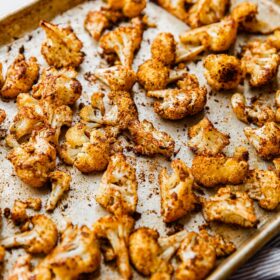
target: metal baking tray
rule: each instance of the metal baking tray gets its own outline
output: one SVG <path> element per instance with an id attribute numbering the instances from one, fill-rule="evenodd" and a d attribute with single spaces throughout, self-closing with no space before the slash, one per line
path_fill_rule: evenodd
<path id="1" fill-rule="evenodd" d="M 19 51 L 24 51 L 25 57 L 35 56 L 41 65 L 41 70 L 47 65 L 40 53 L 40 47 L 45 35 L 38 25 L 40 19 L 51 20 L 60 24 L 70 24 L 84 45 L 85 59 L 79 70 L 78 78 L 83 86 L 83 93 L 76 106 L 76 110 L 81 103 L 89 103 L 89 98 L 94 91 L 103 89 L 102 85 L 97 82 L 91 82 L 86 79 L 88 73 L 104 64 L 98 53 L 98 46 L 84 30 L 83 23 L 86 13 L 91 9 L 98 9 L 103 3 L 99 0 L 94 1 L 72 0 L 35 0 L 24 8 L 0 19 L 0 60 L 3 64 L 4 73 Z M 233 114 L 229 104 L 231 94 L 211 92 L 209 88 L 207 110 L 197 116 L 174 122 L 162 120 L 155 114 L 151 105 L 153 100 L 146 97 L 144 91 L 136 84 L 133 89 L 134 99 L 138 109 L 140 119 L 147 119 L 153 122 L 155 126 L 171 134 L 176 141 L 177 157 L 182 159 L 190 166 L 193 155 L 186 146 L 187 138 L 187 128 L 195 123 L 205 115 L 222 131 L 230 134 L 231 144 L 225 149 L 226 154 L 231 154 L 237 145 L 243 145 L 248 147 L 250 155 L 250 164 L 252 168 L 266 168 L 267 164 L 257 157 L 254 150 L 249 146 L 243 132 L 244 124 L 237 120 Z M 200 213 L 194 213 L 185 217 L 176 224 L 167 227 L 163 222 L 159 211 L 160 207 L 159 187 L 157 181 L 158 172 L 164 167 L 168 167 L 170 163 L 161 157 L 150 158 L 142 157 L 136 157 L 132 152 L 128 152 L 129 159 L 137 170 L 139 187 L 138 192 L 139 199 L 137 210 L 142 215 L 136 223 L 136 227 L 144 225 L 157 229 L 163 236 L 179 227 L 183 227 L 189 230 L 196 230 L 204 221 Z M 226 279 L 243 263 L 280 231 L 280 211 L 265 212 L 256 205 L 256 210 L 260 223 L 257 229 L 241 229 L 235 226 L 212 224 L 211 229 L 231 240 L 235 243 L 238 249 L 234 254 L 220 262 L 212 273 L 207 279 L 216 280 Z M 68 218 L 75 223 L 91 226 L 99 217 L 107 214 L 96 202 L 94 198 L 101 175 L 83 175 L 73 168 L 59 163 L 59 168 L 70 172 L 72 176 L 72 183 L 70 192 L 62 201 L 51 216 L 56 221 L 59 229 Z M 0 108 L 4 108 L 7 113 L 7 118 L 0 130 L 0 178 L 1 208 L 11 208 L 15 199 L 24 199 L 30 197 L 41 197 L 44 204 L 50 192 L 48 186 L 41 189 L 33 189 L 25 185 L 17 178 L 9 161 L 5 158 L 7 153 L 3 137 L 10 125 L 16 112 L 16 105 L 14 101 L 8 101 L 0 100 Z M 151 21 L 157 22 L 157 28 L 151 28 L 145 31 L 141 47 L 134 61 L 134 69 L 150 56 L 150 43 L 159 31 L 171 32 L 177 37 L 182 32 L 188 29 L 186 25 L 152 3 L 149 3 L 145 10 Z M 18 256 L 24 254 L 23 250 L 19 249 L 7 252 L 2 278 L 6 279 L 8 271 Z M 116 273 L 112 267 L 107 265 L 101 265 L 101 271 L 86 279 L 117 279 Z M 244 91 L 248 97 L 260 92 L 262 97 L 273 102 L 273 94 L 268 94 L 275 89 L 267 88 L 260 91 L 251 92 L 246 82 L 239 90 Z M 188 64 L 190 71 L 198 76 L 201 85 L 206 84 L 203 74 L 202 60 Z M 3 219 L 2 236 L 8 236 L 17 230 L 8 219 Z M 231 52 L 238 52 L 243 40 L 249 40 L 248 35 L 239 37 Z M 139 274 L 134 273 L 134 279 L 143 279 Z M 40 211 L 45 212 L 44 208 Z"/>

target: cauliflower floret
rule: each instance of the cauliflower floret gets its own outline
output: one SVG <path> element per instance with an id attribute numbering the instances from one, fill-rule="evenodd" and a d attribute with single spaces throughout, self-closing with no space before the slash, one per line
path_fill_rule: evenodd
<path id="1" fill-rule="evenodd" d="M 274 171 L 264 170 L 260 170 L 256 169 L 254 170 L 250 170 L 248 174 L 247 178 L 245 182 L 245 186 L 248 191 L 249 195 L 252 199 L 256 199 L 261 207 L 268 210 L 273 210 L 279 205 L 280 201 L 280 179 Z"/>
<path id="2" fill-rule="evenodd" d="M 116 215 L 131 214 L 136 211 L 136 207 L 138 199 L 137 192 L 137 186 L 136 173 L 134 168 L 126 161 L 126 157 L 122 154 L 114 154 L 110 159 L 107 169 L 103 175 L 101 179 L 100 186 L 98 192 L 96 196 L 96 201 L 108 211 Z"/>
<path id="3" fill-rule="evenodd" d="M 248 169 L 248 164 L 247 159 L 248 155 L 247 151 L 241 149 L 245 148 L 237 148 L 235 154 L 231 157 L 227 157 L 222 154 L 218 154 L 214 156 L 200 155 L 194 157 L 191 170 L 196 182 L 201 185 L 207 187 L 212 187 L 223 184 L 238 184 L 242 183 L 246 176 Z"/>
<path id="4" fill-rule="evenodd" d="M 55 171 L 51 173 L 50 174 L 50 180 L 52 184 L 52 190 L 49 198 L 47 202 L 46 209 L 48 211 L 50 211 L 54 210 L 58 202 L 62 197 L 65 192 L 66 192 L 70 189 L 71 177 L 70 175 L 64 172 L 60 171 Z"/>
<path id="5" fill-rule="evenodd" d="M 32 228 L 22 233 L 17 234 L 11 237 L 4 238 L 1 242 L 2 246 L 6 248 L 22 247 L 29 253 L 36 254 L 43 253 L 47 254 L 53 249 L 56 244 L 58 236 L 58 232 L 55 223 L 51 219 L 44 215 L 35 215 L 30 221 Z"/>
<path id="6" fill-rule="evenodd" d="M 189 9 L 188 14 L 187 22 L 192 28 L 196 28 L 203 25 L 206 25 L 220 21 L 224 16 L 229 2 L 228 0 L 199 0 L 194 3 L 194 5 Z"/>
<path id="7" fill-rule="evenodd" d="M 244 95 L 239 93 L 235 93 L 231 98 L 231 105 L 232 107 L 234 112 L 239 120 L 244 122 L 248 124 L 249 123 L 253 123 L 258 126 L 262 126 L 263 125 L 267 122 L 275 121 L 276 117 L 274 110 L 270 107 L 263 104 L 257 101 L 255 102 L 250 106 L 246 106 L 246 101 Z"/>
<path id="8" fill-rule="evenodd" d="M 274 122 L 266 122 L 263 126 L 259 128 L 255 128 L 247 127 L 244 130 L 245 135 L 250 143 L 255 148 L 258 155 L 264 159 L 268 160 L 272 158 L 276 157 L 280 155 L 280 126 L 278 125 Z"/>
<path id="9" fill-rule="evenodd" d="M 126 67 L 131 68 L 134 58 L 134 54 L 139 48 L 142 40 L 143 28 L 141 21 L 137 18 L 133 19 L 130 25 L 117 27 L 117 28 L 104 34 L 100 39 L 99 43 L 101 48 L 103 49 L 105 53 L 109 54 L 113 53 L 117 54 L 121 64 Z"/>
<path id="10" fill-rule="evenodd" d="M 132 273 L 129 262 L 128 244 L 129 240 L 129 235 L 132 230 L 134 226 L 134 220 L 128 216 L 123 215 L 119 217 L 111 216 L 105 216 L 99 219 L 93 226 L 93 230 L 97 237 L 97 238 L 106 239 L 110 242 L 111 246 L 116 257 L 116 261 L 118 269 L 122 279 L 130 279 Z"/>
<path id="11" fill-rule="evenodd" d="M 205 116 L 200 122 L 193 126 L 189 128 L 188 133 L 189 138 L 188 145 L 193 152 L 198 155 L 203 155 L 214 156 L 222 152 L 223 149 L 230 143 L 229 138 L 230 138 L 228 134 L 225 134 L 216 129 L 210 120 Z"/>
<path id="12" fill-rule="evenodd" d="M 55 133 L 54 129 L 49 128 L 45 128 L 41 130 L 35 130 L 32 134 L 30 140 L 26 143 L 21 144 L 10 151 L 7 157 L 8 160 L 10 160 L 14 167 L 16 173 L 19 178 L 25 183 L 33 187 L 41 187 L 48 181 L 49 173 L 55 169 L 56 165 L 56 149 L 52 144 L 55 140 Z"/>
<path id="13" fill-rule="evenodd" d="M 272 47 L 270 44 L 265 41 L 256 40 L 250 42 L 245 46 L 243 54 L 241 60 L 241 66 L 245 74 L 249 76 L 249 81 L 251 86 L 256 87 L 262 86 L 270 82 L 274 77 L 277 71 L 280 59 L 276 48 Z"/>
<path id="14" fill-rule="evenodd" d="M 94 75 L 106 85 L 113 91 L 131 91 L 132 88 L 135 83 L 137 78 L 135 72 L 131 69 L 127 67 L 119 65 L 117 66 L 101 69 L 97 69 L 94 73 Z"/>
<path id="15" fill-rule="evenodd" d="M 163 217 L 164 222 L 168 223 L 179 219 L 194 209 L 196 200 L 196 198 L 192 190 L 194 179 L 190 171 L 190 170 L 184 162 L 178 159 L 172 160 L 171 166 L 173 170 L 173 174 L 169 175 L 166 168 L 161 171 L 159 176 L 159 180 L 161 199 L 161 213 Z"/>
<path id="16" fill-rule="evenodd" d="M 165 132 L 157 130 L 152 123 L 146 120 L 140 121 L 133 121 L 128 128 L 131 135 L 132 139 L 135 144 L 134 151 L 140 154 L 149 156 L 153 156 L 157 154 L 160 154 L 168 158 L 170 158 L 174 152 L 175 142 L 170 135 Z"/>
<path id="17" fill-rule="evenodd" d="M 36 211 L 38 211 L 41 209 L 42 203 L 40 198 L 29 198 L 25 201 L 19 200 L 15 200 L 14 203 L 13 207 L 11 211 L 11 218 L 15 224 L 20 223 L 21 223 L 26 221 L 29 217 L 26 210 L 28 208 L 30 208 Z"/>
<path id="18" fill-rule="evenodd" d="M 255 213 L 253 201 L 250 198 L 246 192 L 233 191 L 230 187 L 225 187 L 219 189 L 217 193 L 207 199 L 202 199 L 203 211 L 203 215 L 207 222 L 216 221 L 220 221 L 224 223 L 234 224 L 242 226 L 247 228 L 254 227 L 258 221 Z"/>
<path id="19" fill-rule="evenodd" d="M 28 92 L 32 87 L 32 86 L 37 79 L 39 74 L 39 66 L 35 57 L 31 57 L 27 62 L 23 54 L 19 54 L 12 64 L 8 68 L 5 81 L 1 90 L 1 95 L 5 98 L 15 98 L 20 93 L 24 92 Z"/>
<path id="20" fill-rule="evenodd" d="M 241 81 L 243 77 L 243 73 L 240 65 L 240 61 L 236 57 L 224 54 L 218 54 L 216 55 L 212 54 L 207 56 L 204 62 L 204 66 L 206 70 L 204 73 L 206 79 L 211 88 L 217 91 L 222 90 L 228 90 L 233 89 L 237 87 Z"/>
<path id="21" fill-rule="evenodd" d="M 6 118 L 6 114 L 5 110 L 0 108 L 0 125 L 4 122 Z"/>
<path id="22" fill-rule="evenodd" d="M 71 66 L 75 68 L 79 66 L 83 62 L 84 54 L 81 50 L 83 45 L 70 26 L 63 28 L 57 25 L 49 23 L 45 21 L 41 21 L 40 25 L 46 33 L 47 37 L 41 48 L 41 52 L 48 64 L 57 68 Z"/>

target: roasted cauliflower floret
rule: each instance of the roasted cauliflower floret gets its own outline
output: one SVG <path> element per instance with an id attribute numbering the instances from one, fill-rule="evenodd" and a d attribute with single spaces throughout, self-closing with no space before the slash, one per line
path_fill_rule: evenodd
<path id="1" fill-rule="evenodd" d="M 99 45 L 103 50 L 107 54 L 117 54 L 121 64 L 126 67 L 131 68 L 134 58 L 134 54 L 139 48 L 142 40 L 143 28 L 142 24 L 138 18 L 134 18 L 136 19 L 132 20 L 130 25 L 126 26 L 120 26 L 113 30 L 106 33 L 100 38 Z"/>
<path id="2" fill-rule="evenodd" d="M 206 199 L 202 199 L 203 211 L 203 215 L 207 222 L 216 221 L 220 221 L 224 223 L 234 224 L 242 226 L 247 228 L 254 227 L 258 221 L 255 213 L 253 201 L 250 198 L 246 192 L 233 191 L 230 187 L 225 187 L 219 189 L 217 193 L 213 196 Z"/>
<path id="3" fill-rule="evenodd" d="M 119 66 L 114 66 L 109 68 L 99 69 L 97 69 L 93 74 L 113 91 L 131 91 L 131 90 L 137 79 L 136 75 L 133 70 L 129 68 L 124 66 L 118 65 Z"/>
<path id="4" fill-rule="evenodd" d="M 231 105 L 236 116 L 239 120 L 245 123 L 253 123 L 258 126 L 262 126 L 263 125 L 267 122 L 275 121 L 276 117 L 276 115 L 274 111 L 271 107 L 265 105 L 260 102 L 256 101 L 250 106 L 246 105 L 246 101 L 244 95 L 239 93 L 235 93 L 231 98 Z"/>
<path id="5" fill-rule="evenodd" d="M 223 149 L 230 143 L 229 138 L 230 138 L 228 134 L 225 134 L 216 129 L 210 120 L 205 116 L 200 122 L 193 126 L 189 128 L 188 133 L 189 138 L 188 145 L 193 152 L 198 155 L 203 155 L 214 156 L 222 152 Z"/>
<path id="6" fill-rule="evenodd" d="M 154 102 L 154 108 L 155 112 L 165 119 L 177 120 L 183 118 L 187 116 L 194 115 L 203 110 L 206 102 L 207 91 L 205 87 L 199 87 L 198 81 L 195 75 L 190 74 L 186 73 L 183 80 L 179 80 L 178 84 L 177 84 L 179 88 L 162 90 L 148 91 L 146 96 L 162 99 L 162 101 L 158 101 Z"/>
<path id="7" fill-rule="evenodd" d="M 0 108 L 0 125 L 4 122 L 6 118 L 6 114 L 5 110 Z"/>
<path id="8" fill-rule="evenodd" d="M 129 240 L 129 235 L 132 230 L 134 226 L 134 220 L 128 216 L 122 215 L 121 217 L 111 216 L 105 216 L 99 219 L 93 226 L 93 230 L 97 237 L 97 238 L 106 239 L 110 242 L 111 246 L 116 257 L 116 261 L 120 275 L 124 279 L 130 279 L 132 274 L 129 262 L 128 244 Z"/>
<path id="9" fill-rule="evenodd" d="M 135 212 L 138 199 L 137 192 L 137 182 L 135 169 L 126 161 L 126 157 L 122 154 L 116 154 L 111 157 L 107 169 L 103 175 L 101 179 L 100 186 L 98 192 L 96 196 L 96 201 L 107 210 L 115 215 L 131 214 Z"/>
<path id="10" fill-rule="evenodd" d="M 200 155 L 195 156 L 193 160 L 191 170 L 196 182 L 201 185 L 207 187 L 212 187 L 223 184 L 239 184 L 243 182 L 246 176 L 248 169 L 248 164 L 247 159 L 248 155 L 247 151 L 239 151 L 244 148 L 237 148 L 235 154 L 231 157 L 227 157 L 222 154 L 218 154 L 214 156 Z M 239 154 L 242 153 L 242 155 Z"/>
<path id="11" fill-rule="evenodd" d="M 280 179 L 274 171 L 266 170 L 260 170 L 256 169 L 254 170 L 250 170 L 248 174 L 247 178 L 245 182 L 245 186 L 248 191 L 249 196 L 253 199 L 256 199 L 261 207 L 268 210 L 273 210 L 279 205 L 280 201 Z"/>
<path id="12" fill-rule="evenodd" d="M 175 142 L 170 135 L 165 132 L 157 130 L 152 123 L 146 120 L 140 121 L 136 121 L 132 122 L 128 128 L 135 146 L 134 148 L 135 152 L 140 154 L 149 156 L 153 156 L 157 154 L 160 154 L 166 157 L 170 158 L 174 152 Z"/>
<path id="13" fill-rule="evenodd" d="M 39 73 L 39 66 L 35 57 L 31 57 L 27 62 L 23 54 L 19 54 L 12 64 L 8 68 L 5 81 L 1 90 L 1 95 L 5 98 L 15 98 L 20 93 L 24 92 L 28 92 L 32 87 L 32 86 L 36 81 L 38 77 Z"/>
<path id="14" fill-rule="evenodd" d="M 68 224 L 65 230 L 63 231 L 60 242 L 54 249 L 42 262 L 38 267 L 45 267 L 49 269 L 55 277 L 57 279 L 73 280 L 77 279 L 80 274 L 86 273 L 90 273 L 94 271 L 98 268 L 100 264 L 101 258 L 100 250 L 94 232 L 84 225 L 80 227 L 76 225 Z"/>
<path id="15" fill-rule="evenodd" d="M 65 192 L 66 192 L 70 189 L 71 177 L 70 175 L 65 172 L 59 171 L 55 171 L 50 174 L 50 179 L 52 186 L 52 190 L 49 198 L 47 202 L 46 209 L 47 211 L 51 211 L 54 210 L 59 200 L 61 199 Z"/>
<path id="16" fill-rule="evenodd" d="M 247 127 L 244 130 L 245 135 L 250 143 L 256 150 L 257 154 L 264 159 L 268 160 L 272 158 L 276 157 L 280 155 L 280 129 L 279 125 L 274 122 L 268 122 L 263 125 L 263 126 L 259 128 L 255 128 Z"/>
<path id="17" fill-rule="evenodd" d="M 83 62 L 84 56 L 83 52 L 81 52 L 83 45 L 70 26 L 64 28 L 54 24 L 45 21 L 41 21 L 40 25 L 46 33 L 47 37 L 41 48 L 41 52 L 48 64 L 57 68 L 71 66 L 75 68 L 79 66 Z"/>
<path id="18" fill-rule="evenodd" d="M 22 247 L 29 253 L 36 254 L 43 253 L 47 254 L 53 249 L 56 244 L 58 236 L 58 232 L 55 223 L 51 219 L 44 215 L 35 215 L 30 221 L 32 228 L 22 233 L 17 234 L 11 237 L 4 238 L 0 243 L 6 248 Z"/>
<path id="19" fill-rule="evenodd" d="M 212 89 L 219 91 L 220 90 L 228 90 L 233 89 L 237 87 L 241 81 L 243 77 L 243 73 L 240 65 L 240 61 L 236 57 L 224 54 L 219 54 L 215 55 L 211 54 L 206 57 L 204 62 L 204 66 L 206 70 L 204 74 L 206 78 L 208 83 Z"/>
<path id="20" fill-rule="evenodd" d="M 270 82 L 274 77 L 277 71 L 280 59 L 276 48 L 272 47 L 270 44 L 265 41 L 256 40 L 250 42 L 244 47 L 244 51 L 241 60 L 241 66 L 245 74 L 249 76 L 249 81 L 251 86 L 256 87 L 262 86 Z"/>
<path id="21" fill-rule="evenodd" d="M 8 154 L 7 159 L 10 160 L 14 167 L 16 173 L 19 178 L 25 183 L 33 187 L 41 187 L 47 182 L 49 177 L 49 173 L 55 169 L 56 165 L 56 149 L 52 144 L 55 139 L 55 133 L 54 129 L 49 128 L 45 128 L 38 131 L 34 131 L 29 141 L 18 146 L 12 149 Z"/>
<path id="22" fill-rule="evenodd" d="M 163 218 L 164 222 L 168 223 L 179 219 L 194 209 L 196 200 L 196 198 L 192 190 L 194 179 L 189 169 L 184 162 L 178 159 L 172 160 L 171 166 L 173 170 L 173 174 L 169 175 L 166 168 L 161 171 L 159 176 L 159 180 L 161 199 L 161 211 Z"/>
<path id="23" fill-rule="evenodd" d="M 192 28 L 196 28 L 200 26 L 206 25 L 220 21 L 224 16 L 229 2 L 228 0 L 199 0 L 194 3 L 194 5 L 189 9 L 188 14 L 187 22 Z"/>

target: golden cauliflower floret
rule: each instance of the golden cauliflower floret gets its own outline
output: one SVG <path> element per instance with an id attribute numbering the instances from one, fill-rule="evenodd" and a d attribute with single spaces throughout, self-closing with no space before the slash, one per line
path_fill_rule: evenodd
<path id="1" fill-rule="evenodd" d="M 215 221 L 219 221 L 224 223 L 233 224 L 239 225 L 246 228 L 254 227 L 258 221 L 255 213 L 253 201 L 250 198 L 246 192 L 233 191 L 230 187 L 223 187 L 225 188 L 220 188 L 216 194 L 202 201 L 203 207 L 203 215 L 207 222 Z"/>
<path id="2" fill-rule="evenodd" d="M 276 114 L 272 108 L 263 104 L 262 103 L 257 101 L 253 102 L 250 106 L 246 105 L 246 101 L 244 95 L 239 93 L 236 93 L 232 95 L 231 100 L 231 105 L 236 116 L 239 120 L 245 123 L 252 123 L 258 126 L 262 126 L 263 125 L 267 122 L 275 121 L 276 117 Z"/>
<path id="3" fill-rule="evenodd" d="M 173 35 L 174 34 L 163 32 L 157 35 L 151 45 L 151 50 L 152 58 L 160 61 L 166 65 L 171 65 L 175 63 L 176 55 L 176 42 Z"/>
<path id="4" fill-rule="evenodd" d="M 218 54 L 216 55 L 212 54 L 207 56 L 204 62 L 204 66 L 206 70 L 204 74 L 206 78 L 208 83 L 212 89 L 217 90 L 228 90 L 233 89 L 237 87 L 241 81 L 243 77 L 243 73 L 240 65 L 240 61 L 236 57 L 224 54 Z"/>
<path id="5" fill-rule="evenodd" d="M 235 154 L 231 157 L 227 157 L 222 154 L 218 154 L 214 156 L 200 155 L 195 156 L 193 160 L 191 170 L 196 182 L 201 185 L 207 187 L 212 187 L 223 184 L 238 184 L 242 183 L 246 176 L 248 169 L 248 164 L 247 159 L 248 153 L 244 151 L 242 155 L 239 156 L 240 151 L 238 150 L 243 148 L 237 148 Z"/>
<path id="6" fill-rule="evenodd" d="M 65 279 L 74 280 L 78 278 L 78 276 L 84 273 L 90 273 L 94 271 L 99 267 L 101 259 L 101 255 L 98 243 L 96 239 L 95 235 L 91 229 L 84 225 L 80 227 L 76 225 L 68 224 L 66 228 L 63 232 L 59 243 L 54 249 L 42 262 L 38 267 L 44 267 L 50 270 L 55 277 L 55 279 Z"/>
<path id="7" fill-rule="evenodd" d="M 127 17 L 131 18 L 139 16 L 146 6 L 146 0 L 106 0 L 108 7 L 113 10 L 120 10 L 125 17 Z"/>
<path id="8" fill-rule="evenodd" d="M 5 110 L 0 108 L 0 125 L 4 122 L 6 118 L 6 114 Z"/>
<path id="9" fill-rule="evenodd" d="M 29 141 L 18 146 L 14 148 L 8 153 L 7 159 L 10 160 L 14 167 L 16 173 L 19 178 L 25 183 L 33 187 L 41 187 L 48 181 L 49 173 L 55 169 L 56 165 L 56 149 L 52 144 L 55 139 L 55 133 L 54 129 L 49 128 L 45 128 L 38 131 L 34 131 Z"/>
<path id="10" fill-rule="evenodd" d="M 179 219 L 194 209 L 196 200 L 195 196 L 192 189 L 194 183 L 194 179 L 190 171 L 190 170 L 184 162 L 178 159 L 174 159 L 171 164 L 173 171 L 171 175 L 169 175 L 166 168 L 161 171 L 159 176 L 159 180 L 161 199 L 161 213 L 163 217 L 164 222 L 168 223 Z"/>
<path id="11" fill-rule="evenodd" d="M 39 73 L 39 66 L 35 57 L 31 57 L 27 62 L 23 54 L 19 54 L 12 64 L 8 68 L 5 81 L 1 90 L 1 95 L 5 98 L 15 98 L 20 93 L 24 92 L 28 92 L 32 87 L 32 86 L 36 81 L 38 77 Z"/>
<path id="12" fill-rule="evenodd" d="M 132 275 L 131 267 L 129 263 L 129 256 L 128 249 L 129 235 L 132 230 L 134 226 L 134 221 L 130 216 L 123 215 L 119 217 L 113 216 L 105 216 L 99 219 L 93 226 L 93 230 L 97 238 L 106 239 L 108 240 L 111 246 L 116 257 L 116 261 L 119 272 L 122 279 L 130 279 Z"/>
<path id="13" fill-rule="evenodd" d="M 70 175 L 65 172 L 59 171 L 54 171 L 49 175 L 52 186 L 52 190 L 49 198 L 47 202 L 46 209 L 47 211 L 51 211 L 54 210 L 58 202 L 66 192 L 70 189 L 71 177 Z"/>
<path id="14" fill-rule="evenodd" d="M 107 55 L 112 53 L 117 55 L 120 61 L 121 65 L 126 67 L 131 68 L 134 58 L 134 54 L 139 48 L 142 40 L 143 28 L 142 24 L 138 18 L 132 20 L 130 25 L 126 26 L 122 26 L 118 27 L 113 30 L 106 33 L 100 38 L 99 43 L 100 46 Z"/>
<path id="15" fill-rule="evenodd" d="M 264 159 L 268 160 L 272 158 L 276 157 L 280 155 L 280 129 L 279 125 L 274 122 L 268 122 L 263 125 L 263 126 L 259 128 L 255 128 L 247 127 L 244 130 L 245 135 L 250 143 L 256 150 L 257 154 Z"/>
<path id="16" fill-rule="evenodd" d="M 47 254 L 53 249 L 56 244 L 58 236 L 58 232 L 55 223 L 51 219 L 44 215 L 34 215 L 30 220 L 31 226 L 32 224 L 32 229 L 26 231 L 22 233 L 17 234 L 13 236 L 5 238 L 0 243 L 6 248 L 22 247 L 29 253 L 36 254 L 43 253 Z"/>
<path id="17" fill-rule="evenodd" d="M 136 172 L 134 168 L 126 161 L 126 157 L 122 154 L 114 154 L 110 159 L 110 161 L 106 171 L 102 176 L 98 192 L 96 196 L 96 201 L 108 211 L 115 215 L 131 214 L 136 211 L 136 207 L 138 199 L 137 190 L 137 185 Z"/>
<path id="18" fill-rule="evenodd" d="M 198 155 L 204 155 L 213 156 L 218 154 L 222 152 L 222 151 L 230 142 L 229 140 L 230 138 L 228 134 L 225 134 L 216 129 L 210 120 L 205 116 L 200 122 L 193 126 L 189 128 L 188 133 L 189 138 L 188 145 L 193 152 Z"/>
<path id="19" fill-rule="evenodd" d="M 277 175 L 275 171 L 265 170 L 260 170 L 256 169 L 254 170 L 250 170 L 248 174 L 247 178 L 244 184 L 245 184 L 247 190 L 249 195 L 252 199 L 256 199 L 261 207 L 268 210 L 273 210 L 279 205 L 280 201 L 280 179 Z"/>
<path id="20" fill-rule="evenodd" d="M 192 28 L 196 28 L 200 26 L 206 25 L 220 21 L 224 16 L 229 2 L 228 0 L 199 0 L 194 3 L 194 5 L 189 9 L 188 14 L 187 22 Z"/>
<path id="21" fill-rule="evenodd" d="M 277 49 L 273 47 L 268 43 L 264 41 L 255 40 L 250 42 L 244 47 L 244 51 L 241 60 L 241 66 L 245 74 L 249 76 L 249 81 L 251 86 L 256 87 L 262 86 L 268 83 L 273 79 L 276 74 L 278 67 L 280 59 L 279 58 L 279 54 L 277 53 Z"/>
<path id="22" fill-rule="evenodd" d="M 268 35 L 267 42 L 267 43 L 271 45 L 271 46 L 275 48 L 279 51 L 280 49 L 280 30 L 275 30 L 273 34 L 269 36 Z"/>
<path id="23" fill-rule="evenodd" d="M 81 50 L 83 45 L 70 26 L 64 28 L 54 24 L 45 21 L 41 21 L 40 25 L 46 33 L 47 38 L 42 45 L 41 52 L 48 64 L 57 68 L 66 67 L 71 66 L 75 68 L 79 66 L 83 62 L 84 54 Z"/>
<path id="24" fill-rule="evenodd" d="M 157 130 L 152 123 L 146 120 L 140 121 L 136 121 L 132 122 L 128 128 L 135 146 L 134 148 L 135 152 L 140 154 L 149 156 L 153 156 L 157 154 L 160 154 L 166 157 L 170 158 L 174 152 L 175 142 L 170 135 L 165 132 Z"/>

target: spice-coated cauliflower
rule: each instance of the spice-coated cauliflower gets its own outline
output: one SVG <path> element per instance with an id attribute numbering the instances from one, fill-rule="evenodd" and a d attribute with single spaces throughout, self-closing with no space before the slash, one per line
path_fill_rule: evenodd
<path id="1" fill-rule="evenodd" d="M 4 122 L 6 118 L 6 114 L 5 110 L 0 108 L 0 125 Z"/>
<path id="2" fill-rule="evenodd" d="M 33 187 L 41 187 L 47 182 L 49 177 L 49 173 L 55 169 L 56 165 L 56 150 L 53 144 L 55 140 L 55 133 L 54 129 L 48 128 L 43 128 L 45 129 L 33 131 L 32 135 L 28 142 L 15 147 L 8 153 L 7 159 L 10 160 L 14 167 L 16 173 L 21 180 L 25 183 Z"/>
<path id="3" fill-rule="evenodd" d="M 157 130 L 152 123 L 146 120 L 140 121 L 133 121 L 128 128 L 135 146 L 134 148 L 135 152 L 140 154 L 149 156 L 153 156 L 157 154 L 160 154 L 168 158 L 170 158 L 174 152 L 175 142 L 170 135 L 165 132 Z"/>
<path id="4" fill-rule="evenodd" d="M 202 199 L 203 211 L 203 215 L 207 222 L 216 221 L 220 221 L 226 223 L 239 225 L 246 228 L 253 227 L 257 224 L 258 221 L 255 213 L 253 201 L 250 198 L 247 193 L 238 191 L 234 191 L 229 187 L 225 187 L 219 189 L 217 193 L 207 199 Z"/>
<path id="5" fill-rule="evenodd" d="M 205 116 L 200 122 L 193 126 L 188 129 L 188 135 L 190 139 L 188 143 L 189 148 L 197 155 L 204 155 L 213 156 L 221 153 L 224 148 L 229 144 L 229 135 L 223 133 L 216 129 L 210 120 Z"/>
<path id="6" fill-rule="evenodd" d="M 204 74 L 206 78 L 208 83 L 213 90 L 228 90 L 233 89 L 237 87 L 241 81 L 243 77 L 243 73 L 240 65 L 240 61 L 236 57 L 224 54 L 211 54 L 206 57 L 204 62 L 204 66 L 206 70 Z"/>
<path id="7" fill-rule="evenodd" d="M 256 150 L 257 154 L 264 159 L 268 160 L 272 158 L 276 157 L 280 155 L 280 126 L 274 122 L 268 122 L 263 125 L 263 126 L 259 128 L 255 128 L 247 127 L 244 130 L 245 135 L 250 143 Z"/>
<path id="8" fill-rule="evenodd" d="M 20 93 L 24 92 L 28 92 L 32 87 L 32 86 L 36 81 L 38 77 L 39 73 L 39 66 L 35 57 L 31 57 L 27 62 L 23 54 L 19 54 L 14 61 L 8 68 L 5 81 L 1 90 L 1 95 L 5 98 L 15 98 Z"/>
<path id="9" fill-rule="evenodd" d="M 138 201 L 137 190 L 137 182 L 135 169 L 126 161 L 126 157 L 122 154 L 114 154 L 110 159 L 107 169 L 103 175 L 101 179 L 100 185 L 96 197 L 96 201 L 108 211 L 115 215 L 132 214 L 136 211 L 137 201 Z"/>
<path id="10" fill-rule="evenodd" d="M 34 215 L 30 220 L 32 227 L 31 229 L 13 236 L 5 238 L 1 241 L 2 246 L 6 248 L 22 247 L 29 253 L 36 254 L 43 253 L 47 254 L 53 249 L 56 244 L 58 236 L 58 232 L 55 223 L 51 219 L 44 215 Z"/>
<path id="11" fill-rule="evenodd" d="M 79 66 L 83 62 L 84 56 L 83 52 L 81 52 L 83 45 L 70 26 L 64 28 L 54 24 L 45 21 L 41 21 L 40 25 L 46 33 L 47 37 L 41 48 L 41 52 L 48 64 L 57 68 L 71 66 L 75 68 Z"/>
<path id="12" fill-rule="evenodd" d="M 248 164 L 247 160 L 248 154 L 241 146 L 241 148 L 237 148 L 235 154 L 231 157 L 227 157 L 222 154 L 218 154 L 214 156 L 200 155 L 194 157 L 191 170 L 196 182 L 201 185 L 207 187 L 212 187 L 223 184 L 238 184 L 242 183 L 246 176 L 248 169 Z"/>
<path id="13" fill-rule="evenodd" d="M 171 168 L 174 170 L 170 176 L 165 168 L 161 171 L 159 177 L 160 192 L 161 198 L 161 213 L 163 217 L 164 222 L 168 223 L 179 219 L 194 209 L 196 200 L 195 196 L 192 189 L 194 183 L 194 179 L 190 171 L 190 170 L 184 162 L 178 159 L 174 159 L 171 164 Z"/>

